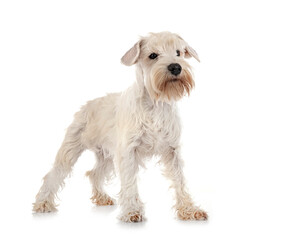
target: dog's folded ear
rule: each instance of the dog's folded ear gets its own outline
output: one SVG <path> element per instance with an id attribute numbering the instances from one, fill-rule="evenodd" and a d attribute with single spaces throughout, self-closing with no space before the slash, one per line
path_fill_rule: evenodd
<path id="1" fill-rule="evenodd" d="M 141 40 L 137 42 L 132 48 L 127 51 L 121 59 L 121 61 L 124 65 L 129 66 L 130 66 L 136 63 L 138 59 L 140 53 L 141 41 Z"/>
<path id="2" fill-rule="evenodd" d="M 187 44 L 185 48 L 185 58 L 187 58 L 194 57 L 199 63 L 200 61 L 199 57 L 196 51 L 191 47 Z"/>
<path id="3" fill-rule="evenodd" d="M 196 51 L 190 46 L 189 45 L 185 40 L 178 35 L 177 35 L 179 39 L 181 39 L 183 43 L 185 46 L 184 50 L 185 52 L 185 58 L 187 58 L 194 57 L 199 63 L 200 61 L 199 57 Z"/>

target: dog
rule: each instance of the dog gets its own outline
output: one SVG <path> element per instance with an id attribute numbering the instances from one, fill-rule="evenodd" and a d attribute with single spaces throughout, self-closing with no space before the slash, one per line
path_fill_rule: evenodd
<path id="1" fill-rule="evenodd" d="M 121 58 L 121 62 L 127 66 L 136 65 L 136 82 L 122 93 L 114 93 L 88 102 L 74 116 L 74 120 L 67 130 L 65 137 L 56 157 L 53 167 L 43 179 L 43 184 L 38 193 L 33 208 L 33 212 L 49 212 L 56 211 L 55 199 L 58 191 L 64 184 L 64 180 L 70 173 L 78 158 L 84 150 L 88 149 L 94 152 L 97 160 L 94 168 L 86 173 L 90 180 L 93 194 L 92 201 L 98 205 L 112 205 L 116 202 L 104 191 L 104 182 L 115 172 L 119 176 L 121 184 L 118 203 L 121 211 L 118 219 L 127 222 L 139 222 L 145 220 L 144 206 L 138 193 L 137 178 L 139 167 L 144 166 L 145 159 L 149 159 L 153 156 L 161 156 L 159 161 L 162 165 L 164 175 L 171 180 L 175 195 L 176 202 L 174 206 L 178 218 L 184 220 L 207 220 L 208 214 L 194 204 L 190 195 L 187 190 L 183 170 L 183 161 L 180 155 L 180 142 L 181 126 L 176 104 L 184 95 L 189 95 L 194 86 L 192 68 L 184 59 L 192 57 L 199 61 L 198 53 L 186 43 L 179 35 L 168 32 L 159 33 L 151 33 L 147 36 L 143 37 Z"/>

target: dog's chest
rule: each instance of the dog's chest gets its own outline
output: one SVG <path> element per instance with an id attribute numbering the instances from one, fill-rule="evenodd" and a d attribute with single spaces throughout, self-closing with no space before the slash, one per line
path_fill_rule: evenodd
<path id="1" fill-rule="evenodd" d="M 170 108 L 165 107 L 161 109 L 154 109 L 146 113 L 142 122 L 142 131 L 143 133 L 141 137 L 141 143 L 140 147 L 149 154 L 159 154 L 163 152 L 167 147 L 171 146 L 175 146 L 179 143 L 180 129 L 180 124 L 178 116 L 174 110 Z"/>

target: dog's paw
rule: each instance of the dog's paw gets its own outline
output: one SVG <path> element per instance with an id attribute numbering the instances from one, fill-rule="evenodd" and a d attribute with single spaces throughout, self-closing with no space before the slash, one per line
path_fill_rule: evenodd
<path id="1" fill-rule="evenodd" d="M 130 212 L 124 215 L 121 215 L 119 218 L 120 220 L 124 222 L 128 222 L 132 223 L 145 221 L 146 220 L 142 213 L 141 213 L 138 211 L 133 211 L 135 212 Z"/>
<path id="2" fill-rule="evenodd" d="M 93 203 L 99 206 L 104 206 L 113 205 L 115 204 L 115 200 L 110 197 L 107 195 L 95 195 L 91 198 L 92 202 Z"/>
<path id="3" fill-rule="evenodd" d="M 177 210 L 177 215 L 180 220 L 203 220 L 203 221 L 208 219 L 208 214 L 204 211 L 196 207 L 192 207 L 190 208 L 182 208 Z"/>
<path id="4" fill-rule="evenodd" d="M 39 203 L 37 202 L 33 204 L 33 211 L 37 213 L 41 213 L 56 212 L 57 210 L 55 206 L 51 203 L 47 201 L 42 201 L 44 202 L 39 202 Z"/>

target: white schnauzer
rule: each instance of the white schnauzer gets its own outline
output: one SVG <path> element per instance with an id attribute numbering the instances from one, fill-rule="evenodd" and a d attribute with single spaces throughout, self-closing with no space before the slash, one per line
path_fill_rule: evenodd
<path id="1" fill-rule="evenodd" d="M 138 222 L 144 220 L 144 207 L 138 193 L 137 182 L 137 177 L 139 166 L 143 166 L 145 159 L 160 155 L 160 161 L 164 168 L 165 176 L 169 178 L 175 191 L 176 202 L 175 207 L 178 218 L 185 220 L 207 220 L 207 213 L 195 205 L 186 189 L 183 171 L 183 162 L 180 156 L 180 140 L 181 126 L 175 103 L 185 95 L 189 95 L 190 91 L 194 86 L 194 82 L 191 68 L 184 58 L 193 57 L 199 61 L 198 55 L 180 36 L 167 32 L 160 33 L 152 33 L 146 37 L 142 37 L 121 59 L 122 63 L 128 66 L 136 64 L 136 74 L 137 80 L 132 86 L 122 93 L 115 93 L 90 101 L 75 114 L 74 120 L 67 130 L 65 138 L 57 154 L 54 166 L 44 178 L 44 182 L 37 196 L 33 208 L 34 212 L 47 212 L 56 211 L 55 198 L 60 187 L 64 186 L 64 180 L 70 173 L 78 158 L 85 149 L 91 150 L 95 153 L 97 160 L 95 167 L 86 174 L 90 179 L 93 190 L 93 202 L 98 205 L 114 205 L 114 200 L 105 193 L 103 185 L 108 177 L 117 172 L 121 182 L 121 189 L 118 202 L 121 209 L 120 220 L 127 222 Z"/>

